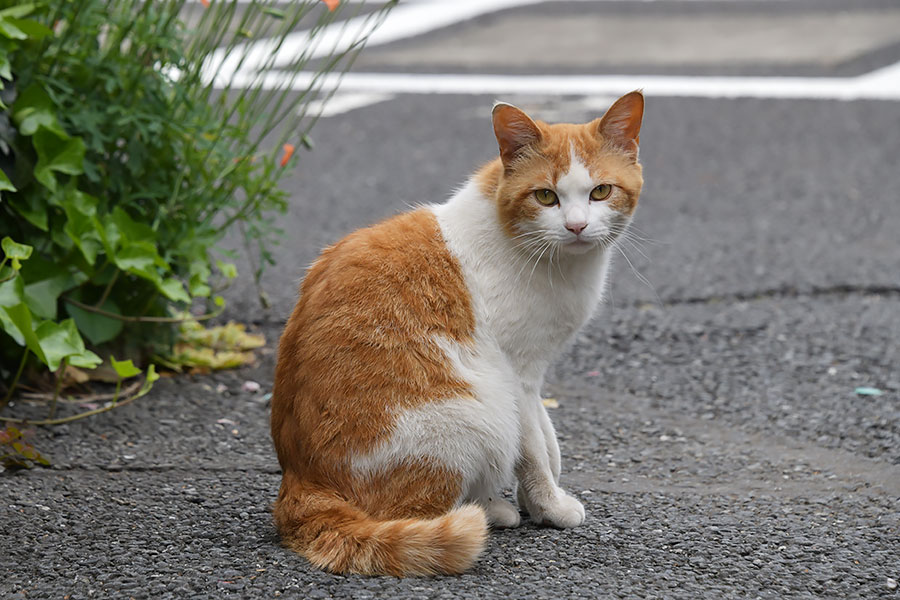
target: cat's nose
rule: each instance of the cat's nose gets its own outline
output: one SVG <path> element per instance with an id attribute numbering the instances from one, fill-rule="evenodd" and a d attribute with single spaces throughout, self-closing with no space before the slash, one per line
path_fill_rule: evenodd
<path id="1" fill-rule="evenodd" d="M 575 235 L 579 235 L 586 227 L 588 223 L 581 221 L 577 222 L 567 222 L 565 226 L 567 230 L 568 230 L 575 234 Z"/>

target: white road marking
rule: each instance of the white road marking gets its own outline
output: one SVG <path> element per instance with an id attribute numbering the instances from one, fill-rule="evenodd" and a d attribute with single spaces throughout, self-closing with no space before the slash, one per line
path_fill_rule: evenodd
<path id="1" fill-rule="evenodd" d="M 321 77 L 322 89 L 333 89 L 340 84 L 341 93 L 331 100 L 338 105 L 326 110 L 329 116 L 386 99 L 395 94 L 464 94 L 544 96 L 615 96 L 636 89 L 642 89 L 649 96 L 728 98 L 755 98 L 900 101 L 900 62 L 863 75 L 852 77 L 783 77 L 624 75 L 597 76 L 369 73 L 329 74 Z M 295 75 L 279 71 L 302 56 L 319 57 L 342 49 L 373 24 L 370 17 L 363 16 L 334 23 L 320 30 L 311 42 L 308 30 L 291 34 L 279 49 L 271 39 L 257 41 L 235 49 L 227 57 L 223 50 L 214 54 L 207 66 L 206 75 L 220 84 L 230 83 L 237 88 L 260 83 L 269 88 L 291 87 L 305 91 L 317 75 L 306 71 Z M 367 46 L 374 46 L 418 35 L 503 9 L 539 3 L 546 0 L 408 0 L 394 8 L 382 25 L 371 34 Z M 644 2 L 664 2 L 668 0 L 617 0 Z"/>
<path id="2" fill-rule="evenodd" d="M 313 100 L 305 107 L 304 113 L 324 117 L 329 117 L 345 113 L 350 111 L 393 99 L 396 95 L 387 93 L 375 92 L 344 93 L 340 92 L 327 99 Z"/>
<path id="3" fill-rule="evenodd" d="M 325 88 L 340 84 L 342 92 L 398 94 L 480 94 L 497 96 L 506 94 L 563 96 L 570 95 L 619 95 L 635 89 L 642 89 L 649 96 L 731 98 L 747 97 L 762 98 L 839 100 L 877 100 L 900 101 L 900 62 L 856 77 L 740 77 L 635 75 L 595 76 L 444 74 L 348 73 L 341 78 L 337 75 L 325 76 Z M 285 85 L 291 76 L 271 70 L 262 77 L 263 86 L 275 88 Z M 295 89 L 306 89 L 316 74 L 303 72 L 294 79 Z M 239 76 L 236 83 L 242 83 Z"/>
<path id="4" fill-rule="evenodd" d="M 314 37 L 310 37 L 310 30 L 302 31 L 287 35 L 280 47 L 275 39 L 265 39 L 236 46 L 229 54 L 223 49 L 214 53 L 205 69 L 208 77 L 214 77 L 217 83 L 225 85 L 236 71 L 242 73 L 257 73 L 261 68 L 272 69 L 282 68 L 295 62 L 303 56 L 313 59 L 344 51 L 356 40 L 371 30 L 373 22 L 371 15 L 364 15 L 336 22 L 317 30 Z M 402 3 L 393 8 L 383 23 L 372 32 L 366 46 L 378 45 L 422 34 L 482 15 L 508 8 L 539 3 L 543 0 L 420 0 L 413 3 Z"/>

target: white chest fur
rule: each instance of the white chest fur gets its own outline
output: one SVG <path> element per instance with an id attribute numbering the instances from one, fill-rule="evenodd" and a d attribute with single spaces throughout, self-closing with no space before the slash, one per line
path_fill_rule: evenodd
<path id="1" fill-rule="evenodd" d="M 460 263 L 471 295 L 479 334 L 495 339 L 524 384 L 529 387 L 539 387 L 546 369 L 572 335 L 590 318 L 602 296 L 608 265 L 608 254 L 599 248 L 580 255 L 561 255 L 537 257 L 516 247 L 516 243 L 501 228 L 494 203 L 483 196 L 474 182 L 469 182 L 445 204 L 433 207 L 447 244 Z"/>

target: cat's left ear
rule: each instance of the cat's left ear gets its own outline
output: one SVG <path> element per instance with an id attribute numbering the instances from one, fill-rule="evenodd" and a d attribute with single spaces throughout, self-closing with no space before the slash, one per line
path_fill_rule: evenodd
<path id="1" fill-rule="evenodd" d="M 518 108 L 507 103 L 496 103 L 492 111 L 492 119 L 495 135 L 499 145 L 501 160 L 505 168 L 509 168 L 524 149 L 540 141 L 541 133 L 534 121 Z"/>
<path id="2" fill-rule="evenodd" d="M 638 152 L 639 138 L 644 106 L 644 98 L 641 91 L 633 91 L 619 98 L 607 111 L 604 116 L 597 121 L 597 131 L 606 143 L 623 150 L 637 157 Z"/>

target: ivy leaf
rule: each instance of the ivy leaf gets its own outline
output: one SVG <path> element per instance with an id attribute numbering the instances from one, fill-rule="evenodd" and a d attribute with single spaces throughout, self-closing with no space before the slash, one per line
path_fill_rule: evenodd
<path id="1" fill-rule="evenodd" d="M 123 321 L 85 310 L 70 304 L 66 304 L 66 309 L 69 315 L 74 319 L 79 330 L 92 344 L 99 345 L 115 338 L 121 331 L 124 325 Z M 117 314 L 121 314 L 118 306 L 111 299 L 107 299 L 101 307 L 104 311 Z"/>
<path id="2" fill-rule="evenodd" d="M 0 285 L 0 307 L 12 307 L 25 302 L 24 289 L 24 285 L 21 277 L 16 276 L 12 279 L 4 282 Z"/>
<path id="3" fill-rule="evenodd" d="M 42 127 L 56 134 L 61 138 L 65 139 L 69 137 L 61 126 L 56 116 L 56 108 L 51 98 L 39 84 L 32 84 L 23 90 L 16 100 L 13 106 L 12 117 L 17 126 L 21 135 L 26 136 L 32 136 Z"/>
<path id="4" fill-rule="evenodd" d="M 116 372 L 118 376 L 124 379 L 132 377 L 140 374 L 141 370 L 134 365 L 131 359 L 127 359 L 123 361 L 118 361 L 112 356 L 110 356 L 110 361 L 113 368 Z"/>
<path id="5" fill-rule="evenodd" d="M 0 169 L 0 192 L 5 191 L 9 191 L 13 192 L 17 191 L 5 173 Z M 0 57 L 0 76 L 10 78 L 4 74 L 3 69 L 3 57 Z M 2 199 L 2 194 L 0 194 L 0 199 Z"/>
<path id="6" fill-rule="evenodd" d="M 0 15 L 0 35 L 1 35 L 9 39 L 15 39 L 20 40 L 27 39 L 28 36 L 22 30 L 15 26 L 15 19 L 8 19 Z"/>
<path id="7" fill-rule="evenodd" d="M 57 184 L 54 172 L 62 173 L 70 175 L 77 175 L 83 173 L 83 165 L 86 147 L 83 140 L 79 138 L 62 138 L 54 132 L 42 126 L 34 135 L 32 141 L 38 156 L 38 160 L 34 170 L 35 179 L 52 191 L 56 191 Z"/>
<path id="8" fill-rule="evenodd" d="M 14 241 L 8 236 L 6 236 L 0 241 L 0 245 L 6 257 L 15 260 L 25 260 L 29 258 L 33 250 L 33 247 L 26 244 L 21 244 Z"/>
<path id="9" fill-rule="evenodd" d="M 174 301 L 179 302 L 190 302 L 191 298 L 185 291 L 182 283 L 178 280 L 174 278 L 168 278 L 157 285 L 157 287 L 165 296 Z"/>
<path id="10" fill-rule="evenodd" d="M 32 322 L 32 314 L 24 302 L 17 305 L 9 307 L 0 307 L 0 310 L 5 311 L 8 321 L 14 325 L 26 347 L 30 350 L 43 362 L 47 365 L 47 361 L 39 339 L 34 330 Z M 13 281 L 19 281 L 18 277 Z"/>
<path id="11" fill-rule="evenodd" d="M 41 23 L 30 19 L 22 19 L 14 18 L 5 20 L 7 24 L 11 24 L 26 35 L 31 40 L 39 40 L 53 35 L 53 31 Z"/>
<path id="12" fill-rule="evenodd" d="M 9 205 L 30 223 L 34 225 L 43 231 L 48 232 L 48 213 L 46 205 L 42 201 L 39 194 L 33 192 L 38 188 L 32 188 L 9 199 Z"/>
<path id="13" fill-rule="evenodd" d="M 151 242 L 134 242 L 129 244 L 116 253 L 114 261 L 121 270 L 131 273 L 154 282 L 161 282 L 161 278 L 155 267 L 158 260 L 161 260 L 155 247 Z"/>
<path id="14" fill-rule="evenodd" d="M 216 264 L 220 272 L 228 279 L 234 279 L 238 274 L 236 266 L 232 263 L 217 260 Z"/>
<path id="15" fill-rule="evenodd" d="M 86 369 L 93 369 L 102 363 L 102 359 L 95 353 L 89 350 L 84 350 L 83 352 L 77 355 L 70 356 L 68 359 L 68 363 L 73 366 Z"/>
<path id="16" fill-rule="evenodd" d="M 52 372 L 57 370 L 64 359 L 85 354 L 86 350 L 83 340 L 78 332 L 77 327 L 73 319 L 67 319 L 59 323 L 48 320 L 42 322 L 34 332 L 37 336 L 44 355 L 44 362 Z"/>
<path id="17" fill-rule="evenodd" d="M 122 208 L 117 206 L 113 211 L 112 216 L 112 221 L 116 226 L 120 235 L 132 242 L 137 241 L 153 240 L 156 239 L 156 233 L 150 226 L 136 221 Z"/>
<path id="18" fill-rule="evenodd" d="M 67 220 L 63 230 L 81 252 L 88 264 L 94 265 L 98 254 L 103 247 L 97 227 L 98 223 L 96 219 L 87 216 L 72 206 L 65 206 Z"/>
<path id="19" fill-rule="evenodd" d="M 57 316 L 57 301 L 61 293 L 73 287 L 77 284 L 67 272 L 60 275 L 25 285 L 24 291 L 27 303 L 35 315 L 43 318 L 55 320 Z"/>
<path id="20" fill-rule="evenodd" d="M 13 18 L 21 18 L 26 16 L 35 10 L 36 6 L 34 3 L 28 3 L 0 10 L 0 19 Z"/>

